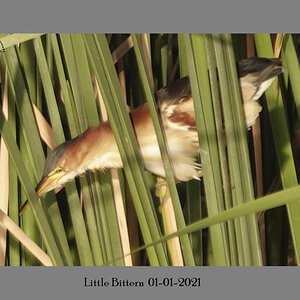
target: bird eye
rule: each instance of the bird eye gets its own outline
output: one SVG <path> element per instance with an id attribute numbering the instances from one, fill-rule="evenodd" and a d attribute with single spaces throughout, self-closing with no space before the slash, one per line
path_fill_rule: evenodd
<path id="1" fill-rule="evenodd" d="M 55 173 L 59 173 L 63 171 L 63 169 L 64 168 L 60 167 L 56 169 Z"/>

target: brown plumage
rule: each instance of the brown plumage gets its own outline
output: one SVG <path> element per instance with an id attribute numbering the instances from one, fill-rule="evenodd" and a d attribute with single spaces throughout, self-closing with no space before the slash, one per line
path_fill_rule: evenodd
<path id="1" fill-rule="evenodd" d="M 54 149 L 47 158 L 43 177 L 36 189 L 39 196 L 66 183 L 78 175 L 90 170 L 103 170 L 107 168 L 122 168 L 123 165 L 113 133 L 109 123 L 105 122 L 94 128 L 90 128 L 76 138 L 61 145 Z M 158 91 L 156 95 L 170 157 L 174 172 L 174 177 L 180 181 L 187 181 L 193 178 L 199 178 L 199 171 L 200 167 L 195 160 L 195 154 L 199 151 L 198 138 L 196 128 L 193 102 L 189 78 L 185 77 Z M 279 60 L 252 58 L 239 63 L 240 80 L 243 97 L 247 128 L 253 124 L 261 108 L 259 104 L 255 102 L 278 74 L 284 71 L 279 65 Z M 165 174 L 155 133 L 148 105 L 145 104 L 131 111 L 130 115 L 137 139 L 145 169 L 161 177 L 165 177 Z"/>

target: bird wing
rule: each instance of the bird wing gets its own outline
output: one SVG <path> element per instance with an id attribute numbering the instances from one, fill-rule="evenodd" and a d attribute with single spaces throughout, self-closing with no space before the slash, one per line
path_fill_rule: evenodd
<path id="1" fill-rule="evenodd" d="M 277 58 L 272 59 L 252 57 L 241 61 L 238 64 L 238 70 L 242 91 L 243 101 L 245 102 L 249 100 L 258 100 L 264 92 L 271 84 L 275 78 L 277 76 L 282 73 L 284 69 L 281 65 L 281 60 Z"/>
<path id="2" fill-rule="evenodd" d="M 277 76 L 285 70 L 281 65 L 281 60 L 277 58 L 272 59 L 252 57 L 241 61 L 238 64 L 238 69 L 240 84 L 244 106 L 245 121 L 248 129 L 250 124 L 253 125 L 261 109 L 261 105 L 248 103 L 248 101 L 255 101 L 259 99 L 263 93 L 270 85 L 275 78 Z M 157 99 L 164 126 L 175 129 L 195 131 L 196 127 L 193 101 L 189 77 L 185 77 L 171 83 L 157 92 Z"/>
<path id="3" fill-rule="evenodd" d="M 170 128 L 182 130 L 195 130 L 196 128 L 194 109 L 193 99 L 191 93 L 191 89 L 190 82 L 188 77 L 184 77 L 176 81 L 161 89 L 157 93 L 157 98 L 158 104 L 164 125 Z"/>
<path id="4" fill-rule="evenodd" d="M 255 75 L 253 78 L 257 86 L 266 80 L 267 80 L 278 75 L 283 72 L 283 67 L 279 64 L 281 64 L 281 60 L 279 58 L 275 58 L 271 59 L 258 57 L 254 57 L 246 59 L 245 59 L 239 62 L 237 66 L 238 68 L 239 77 L 241 78 L 247 75 L 251 74 Z"/>

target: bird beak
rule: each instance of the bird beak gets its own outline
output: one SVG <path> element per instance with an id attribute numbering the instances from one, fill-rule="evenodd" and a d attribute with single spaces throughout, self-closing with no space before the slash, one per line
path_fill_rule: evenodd
<path id="1" fill-rule="evenodd" d="M 63 175 L 54 174 L 50 174 L 46 176 L 44 176 L 35 189 L 39 198 L 46 193 L 51 190 L 57 188 L 55 191 L 58 192 L 61 188 L 62 187 L 57 187 L 57 183 L 58 181 Z M 30 206 L 28 200 L 23 204 L 23 205 L 19 213 L 19 215 L 22 215 L 27 209 Z"/>
<path id="2" fill-rule="evenodd" d="M 60 173 L 59 174 L 53 173 L 55 174 L 50 174 L 43 177 L 37 186 L 35 190 L 36 190 L 38 197 L 40 197 L 49 191 L 57 187 L 58 186 L 58 182 L 61 177 L 63 177 L 64 174 Z"/>

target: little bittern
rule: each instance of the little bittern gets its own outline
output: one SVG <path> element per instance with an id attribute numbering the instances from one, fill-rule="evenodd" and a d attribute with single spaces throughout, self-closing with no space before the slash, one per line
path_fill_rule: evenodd
<path id="1" fill-rule="evenodd" d="M 108 168 L 122 168 L 122 162 L 114 136 L 109 122 L 104 122 L 97 127 L 88 129 L 79 136 L 56 147 L 49 155 L 46 161 L 43 177 L 36 189 L 38 196 L 63 185 L 77 176 L 91 170 L 102 170 Z M 193 102 L 189 77 L 184 77 L 159 90 L 156 95 L 166 140 L 175 177 L 179 181 L 187 181 L 193 178 L 199 178 L 199 166 L 195 161 L 195 155 L 199 151 L 198 138 L 196 128 Z M 238 70 L 243 101 L 246 127 L 252 127 L 262 107 L 256 102 L 273 81 L 276 76 L 283 72 L 279 59 L 251 58 L 241 61 L 238 65 Z M 145 169 L 161 177 L 166 177 L 155 132 L 147 103 L 129 112 L 136 135 Z"/>

